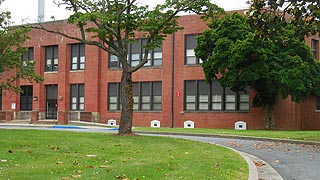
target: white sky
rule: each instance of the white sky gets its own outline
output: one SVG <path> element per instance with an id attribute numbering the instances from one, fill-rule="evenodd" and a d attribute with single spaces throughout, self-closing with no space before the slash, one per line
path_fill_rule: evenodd
<path id="1" fill-rule="evenodd" d="M 14 24 L 20 24 L 24 22 L 36 22 L 38 18 L 37 19 L 38 9 L 38 0 L 5 0 L 1 7 L 0 8 L 2 10 L 7 10 L 11 12 L 12 19 L 14 22 Z M 65 11 L 63 7 L 58 7 L 51 1 L 53 0 L 45 0 L 45 21 L 50 21 L 53 15 L 55 20 L 63 19 L 67 18 L 69 14 Z M 225 10 L 238 9 L 246 8 L 248 6 L 245 2 L 248 0 L 212 0 L 212 2 L 217 4 L 219 6 L 224 8 Z M 139 0 L 137 1 L 143 4 L 147 4 L 151 6 L 155 4 L 154 0 Z M 162 3 L 165 1 L 163 0 L 155 0 L 158 3 Z"/>

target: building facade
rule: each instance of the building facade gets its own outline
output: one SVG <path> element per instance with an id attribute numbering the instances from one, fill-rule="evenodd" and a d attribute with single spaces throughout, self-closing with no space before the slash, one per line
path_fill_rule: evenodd
<path id="1" fill-rule="evenodd" d="M 262 108 L 251 107 L 254 92 L 248 89 L 248 93 L 234 93 L 230 89 L 221 87 L 218 82 L 213 82 L 210 86 L 206 83 L 201 65 L 201 59 L 196 58 L 194 52 L 196 45 L 195 36 L 203 32 L 208 26 L 196 15 L 181 16 L 178 21 L 185 28 L 169 36 L 163 41 L 162 47 L 154 49 L 150 54 L 148 63 L 138 71 L 133 74 L 134 88 L 134 105 L 133 126 L 150 126 L 153 122 L 157 122 L 156 126 L 167 127 L 186 127 L 187 121 L 187 127 L 206 128 L 226 128 L 233 129 L 236 122 L 241 121 L 245 122 L 248 129 L 264 129 Z M 17 81 L 16 85 L 20 86 L 24 92 L 20 94 L 6 91 L 3 92 L 0 107 L 2 111 L 2 118 L 7 120 L 18 119 L 29 119 L 33 121 L 51 121 L 63 124 L 73 121 L 86 121 L 104 123 L 114 119 L 119 124 L 121 106 L 120 98 L 121 67 L 116 57 L 94 46 L 85 45 L 70 39 L 43 31 L 34 29 L 30 33 L 30 38 L 24 45 L 30 50 L 22 57 L 22 61 L 35 60 L 35 71 L 44 77 L 44 81 L 37 84 L 26 81 Z M 293 103 L 288 99 L 284 100 L 280 98 L 275 107 L 275 129 L 320 129 L 320 104 L 316 97 L 312 96 L 301 104 Z M 132 65 L 136 65 L 143 54 L 141 47 L 145 41 L 138 32 L 136 42 L 130 45 L 128 61 Z M 73 25 L 68 24 L 64 21 L 42 23 L 46 26 L 51 26 L 71 35 L 79 35 L 78 29 Z M 311 48 L 313 55 L 319 59 L 319 38 L 309 38 L 305 41 Z"/>

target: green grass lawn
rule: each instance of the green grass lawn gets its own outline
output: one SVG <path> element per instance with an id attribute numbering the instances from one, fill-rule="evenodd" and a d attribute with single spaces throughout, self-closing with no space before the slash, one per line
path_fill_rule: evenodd
<path id="1" fill-rule="evenodd" d="M 133 130 L 138 131 L 146 131 L 161 132 L 182 133 L 200 133 L 205 134 L 220 135 L 224 135 L 247 136 L 254 137 L 271 138 L 288 139 L 293 140 L 314 141 L 320 141 L 320 131 L 281 131 L 259 130 L 239 130 L 217 129 L 208 129 L 196 128 L 192 129 L 178 128 L 136 128 Z"/>
<path id="2" fill-rule="evenodd" d="M 182 179 L 194 180 L 199 179 L 203 180 L 212 179 L 223 180 L 248 179 L 248 168 L 246 163 L 240 155 L 228 149 L 210 144 L 173 138 L 140 136 L 118 136 L 100 133 L 84 133 L 57 131 L 23 130 L 8 130 L 0 129 L 0 179 L 21 180 L 48 180 L 55 179 L 59 180 L 80 179 L 98 179 L 111 180 L 115 179 L 138 180 L 148 180 L 169 179 L 173 180 Z"/>

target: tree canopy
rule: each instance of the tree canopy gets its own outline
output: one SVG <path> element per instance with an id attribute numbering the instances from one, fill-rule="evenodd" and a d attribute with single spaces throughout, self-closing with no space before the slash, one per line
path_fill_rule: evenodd
<path id="1" fill-rule="evenodd" d="M 196 49 L 196 55 L 204 60 L 203 67 L 207 80 L 211 81 L 217 78 L 224 87 L 229 87 L 236 92 L 245 90 L 248 86 L 255 91 L 255 95 L 253 101 L 253 107 L 262 107 L 264 111 L 265 129 L 274 129 L 273 108 L 279 95 L 284 98 L 291 97 L 292 101 L 297 102 L 301 102 L 313 92 L 319 95 L 320 65 L 313 56 L 310 49 L 303 40 L 304 36 L 312 35 L 317 32 L 316 25 L 313 21 L 309 21 L 298 12 L 303 11 L 300 7 L 309 8 L 311 14 L 313 6 L 311 2 L 305 6 L 301 6 L 302 1 L 289 2 L 290 6 L 283 1 L 267 1 L 253 0 L 249 10 L 246 15 L 241 15 L 236 13 L 227 15 L 219 19 L 214 19 L 210 25 L 210 28 L 198 37 L 198 45 Z M 283 5 L 287 5 L 284 12 L 279 9 Z M 303 14 L 303 16 L 310 17 L 310 15 Z M 302 29 L 302 20 L 305 24 Z"/>
<path id="2" fill-rule="evenodd" d="M 33 28 L 45 30 L 45 31 L 58 34 L 78 41 L 88 45 L 93 45 L 98 47 L 117 57 L 122 67 L 121 88 L 121 112 L 119 134 L 128 134 L 132 133 L 133 95 L 132 90 L 133 85 L 132 80 L 132 74 L 148 62 L 148 55 L 149 51 L 161 45 L 166 36 L 183 28 L 177 24 L 178 13 L 183 12 L 191 12 L 199 14 L 213 16 L 222 10 L 215 5 L 210 3 L 210 0 L 197 0 L 181 1 L 167 0 L 162 4 L 158 4 L 152 9 L 146 6 L 143 6 L 136 0 L 56 0 L 56 4 L 64 6 L 73 13 L 68 19 L 68 23 L 72 24 L 76 24 L 80 31 L 81 37 L 70 35 L 55 29 L 50 29 L 41 24 L 36 25 L 32 25 Z M 128 62 L 128 48 L 130 43 L 134 42 L 136 36 L 136 32 L 142 33 L 142 37 L 137 38 L 143 38 L 147 41 L 143 47 L 144 51 L 144 56 L 140 58 L 139 63 L 133 66 Z"/>
<path id="3" fill-rule="evenodd" d="M 21 68 L 22 62 L 21 58 L 23 53 L 27 51 L 23 46 L 24 42 L 28 39 L 27 32 L 31 29 L 20 28 L 11 26 L 10 16 L 10 12 L 4 11 L 6 12 L 0 12 L 0 73 L 1 71 L 0 80 L 0 90 L 6 89 L 9 90 L 20 91 L 20 87 L 15 85 L 16 80 L 21 79 L 26 79 L 31 82 L 35 81 L 38 82 L 43 79 L 34 72 L 34 65 L 33 61 L 26 62 L 23 68 Z M 5 0 L 0 0 L 0 8 L 2 3 Z M 14 71 L 14 73 L 6 73 L 6 72 Z"/>

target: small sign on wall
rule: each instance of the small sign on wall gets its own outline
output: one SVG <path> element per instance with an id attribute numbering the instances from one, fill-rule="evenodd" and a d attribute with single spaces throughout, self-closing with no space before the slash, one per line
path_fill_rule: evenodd
<path id="1" fill-rule="evenodd" d="M 178 97 L 182 96 L 181 95 L 180 91 L 176 91 L 176 96 Z"/>
<path id="2" fill-rule="evenodd" d="M 11 109 L 14 110 L 16 109 L 16 103 L 12 103 L 11 105 Z"/>

